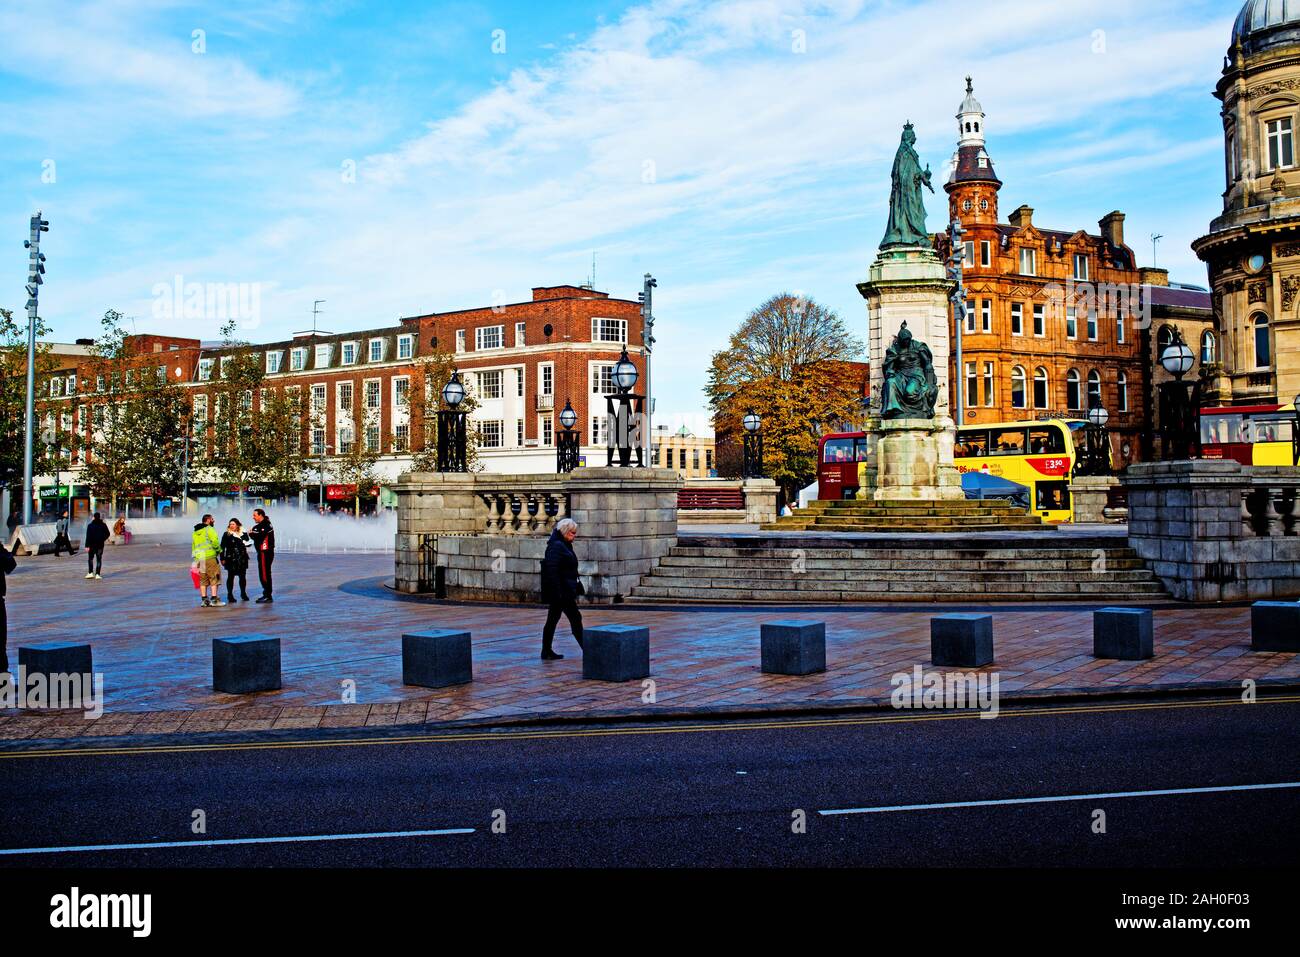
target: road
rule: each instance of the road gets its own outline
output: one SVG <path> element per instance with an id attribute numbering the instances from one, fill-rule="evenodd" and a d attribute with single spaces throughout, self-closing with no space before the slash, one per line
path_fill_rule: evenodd
<path id="1" fill-rule="evenodd" d="M 11 797 L 0 821 L 0 867 L 341 865 L 414 866 L 1001 866 L 1293 865 L 1300 842 L 1300 697 L 1255 703 L 1166 701 L 1005 710 L 994 720 L 950 713 L 893 713 L 840 718 L 463 731 L 420 737 L 316 737 L 212 749 L 191 740 L 143 750 L 0 752 L 0 763 Z M 193 833 L 197 811 L 207 830 Z"/>

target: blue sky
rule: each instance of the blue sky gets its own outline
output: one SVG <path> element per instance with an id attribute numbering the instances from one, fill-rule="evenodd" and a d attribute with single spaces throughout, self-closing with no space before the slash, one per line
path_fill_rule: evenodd
<path id="1" fill-rule="evenodd" d="M 38 206 L 51 222 L 41 312 L 60 341 L 93 334 L 110 306 L 136 318 L 136 329 L 215 338 L 219 320 L 156 320 L 153 289 L 181 274 L 187 282 L 260 284 L 260 319 L 243 334 L 258 342 L 310 327 L 313 300 L 326 299 L 321 327 L 332 330 L 382 325 L 404 315 L 528 298 L 530 286 L 586 281 L 595 252 L 598 288 L 634 299 L 645 271 L 658 278 L 655 389 L 660 415 L 704 427 L 702 385 L 710 356 L 751 308 L 776 291 L 798 291 L 833 307 L 862 335 L 867 320 L 857 293 L 884 229 L 890 165 L 903 121 L 916 124 L 919 152 L 941 177 L 955 147 L 955 114 L 969 72 L 988 116 L 989 151 L 1003 180 L 1002 215 L 1027 202 L 1042 227 L 1091 229 L 1112 208 L 1126 211 L 1128 244 L 1149 264 L 1152 233 L 1163 233 L 1158 260 L 1178 280 L 1205 284 L 1205 270 L 1188 248 L 1220 208 L 1223 185 L 1221 123 L 1212 93 L 1239 3 L 1192 0 L 988 0 L 984 2 L 812 0 L 490 3 L 243 2 L 192 4 L 149 0 L 19 3 L 0 3 L 0 237 L 11 237 L 0 305 L 22 311 L 27 219 Z M 930 201 L 931 227 L 940 228 L 946 209 L 942 191 Z"/>

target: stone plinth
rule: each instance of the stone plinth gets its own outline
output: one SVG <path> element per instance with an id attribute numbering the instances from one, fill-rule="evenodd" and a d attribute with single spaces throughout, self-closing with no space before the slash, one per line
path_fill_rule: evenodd
<path id="1" fill-rule="evenodd" d="M 982 667 L 994 662 L 993 623 L 992 616 L 970 613 L 954 613 L 935 617 L 931 621 L 931 644 L 932 664 L 938 667 Z"/>
<path id="2" fill-rule="evenodd" d="M 745 504 L 745 523 L 763 525 L 777 520 L 777 496 L 778 490 L 776 482 L 771 479 L 746 479 L 743 484 L 743 489 Z"/>
<path id="3" fill-rule="evenodd" d="M 1127 509 L 1112 510 L 1108 509 L 1110 491 L 1120 485 L 1120 480 L 1114 476 L 1079 476 L 1072 480 L 1069 487 L 1074 511 L 1074 521 L 1078 524 L 1122 523 L 1127 516 Z"/>
<path id="4" fill-rule="evenodd" d="M 936 415 L 948 417 L 949 369 L 951 352 L 949 322 L 949 297 L 956 284 L 947 278 L 945 266 L 931 246 L 897 248 L 879 252 L 869 271 L 869 279 L 856 287 L 867 303 L 870 365 L 870 395 L 876 403 L 882 394 L 884 359 L 886 350 L 905 322 L 915 339 L 925 343 L 931 351 L 939 392 Z"/>
<path id="5" fill-rule="evenodd" d="M 470 631 L 432 630 L 402 635 L 403 685 L 437 688 L 472 682 L 472 649 Z"/>
<path id="6" fill-rule="evenodd" d="M 1232 461 L 1182 461 L 1131 464 L 1122 477 L 1129 502 L 1129 544 L 1177 600 L 1200 602 L 1300 597 L 1300 504 L 1300 469 L 1277 467 L 1246 467 Z"/>
<path id="7" fill-rule="evenodd" d="M 803 676 L 826 671 L 825 636 L 825 623 L 820 621 L 788 620 L 761 624 L 761 671 L 765 673 L 798 676 Z"/>
<path id="8" fill-rule="evenodd" d="M 281 651 L 279 638 L 259 635 L 212 639 L 213 687 L 218 692 L 242 694 L 281 689 Z"/>
<path id="9" fill-rule="evenodd" d="M 859 494 L 877 501 L 910 501 L 961 500 L 965 498 L 959 473 L 953 463 L 953 445 L 955 430 L 950 419 L 905 419 L 879 420 L 873 427 L 876 468 L 872 477 L 870 467 L 865 471 L 870 485 Z"/>
<path id="10" fill-rule="evenodd" d="M 647 678 L 650 673 L 649 644 L 649 628 L 623 625 L 601 625 L 584 630 L 583 664 L 583 679 L 619 682 Z"/>
<path id="11" fill-rule="evenodd" d="M 1252 650 L 1265 652 L 1300 652 L 1300 603 L 1288 602 L 1261 601 L 1252 605 Z"/>
<path id="12" fill-rule="evenodd" d="M 1117 608 L 1098 609 L 1094 614 L 1094 657 L 1102 659 L 1125 660 L 1144 660 L 1154 657 L 1154 623 L 1153 614 L 1149 609 Z"/>
<path id="13" fill-rule="evenodd" d="M 677 493 L 683 482 L 675 472 L 664 468 L 580 468 L 567 475 L 530 475 L 410 473 L 401 476 L 396 489 L 398 500 L 395 587 L 407 593 L 429 591 L 432 574 L 441 567 L 446 598 L 504 601 L 540 601 L 540 564 L 550 534 L 559 518 L 570 517 L 580 526 L 574 546 L 587 603 L 620 603 L 677 541 Z"/>
<path id="14" fill-rule="evenodd" d="M 93 673 L 91 644 L 59 641 L 18 647 L 18 665 L 27 675 L 42 674 L 48 678 L 54 675 L 89 675 Z"/>

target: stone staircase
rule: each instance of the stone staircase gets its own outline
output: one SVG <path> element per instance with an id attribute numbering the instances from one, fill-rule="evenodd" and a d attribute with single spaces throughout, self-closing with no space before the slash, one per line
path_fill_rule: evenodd
<path id="1" fill-rule="evenodd" d="M 677 544 L 633 590 L 628 600 L 651 602 L 879 603 L 884 602 L 1065 602 L 1120 603 L 1158 601 L 1167 597 L 1161 583 L 1119 536 L 1038 531 L 1007 534 L 947 534 L 822 537 L 799 535 L 680 536 Z"/>
<path id="2" fill-rule="evenodd" d="M 893 501 L 875 502 L 862 500 L 816 501 L 775 522 L 761 526 L 762 530 L 865 533 L 880 532 L 902 532 L 1009 531 L 1051 528 L 1039 516 L 1004 500 L 992 499 L 981 501 L 960 499 L 951 501 Z"/>

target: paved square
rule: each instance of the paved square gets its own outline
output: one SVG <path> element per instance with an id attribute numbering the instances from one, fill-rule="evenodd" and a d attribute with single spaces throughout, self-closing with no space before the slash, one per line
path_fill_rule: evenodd
<path id="1" fill-rule="evenodd" d="M 760 625 L 793 617 L 788 608 L 586 608 L 587 624 L 636 624 L 650 627 L 653 702 L 640 681 L 616 685 L 581 680 L 581 654 L 562 624 L 555 646 L 568 657 L 556 663 L 538 660 L 544 609 L 534 606 L 440 605 L 389 591 L 394 562 L 388 553 L 278 554 L 275 604 L 199 608 L 184 546 L 139 543 L 107 550 L 103 580 L 86 581 L 80 558 L 23 558 L 9 582 L 10 655 L 21 644 L 74 639 L 92 644 L 96 670 L 105 676 L 105 715 L 88 722 L 80 712 L 0 711 L 0 739 L 172 732 L 366 726 L 563 715 L 584 716 L 810 705 L 846 705 L 888 699 L 891 675 L 929 666 L 930 618 L 953 608 L 882 607 L 868 610 L 830 606 L 801 608 L 796 617 L 826 621 L 828 672 L 800 678 L 760 672 Z M 981 670 L 999 675 L 1002 694 L 1238 682 L 1246 678 L 1300 681 L 1300 662 L 1295 654 L 1251 652 L 1248 608 L 1192 608 L 1170 605 L 1156 611 L 1156 657 L 1148 661 L 1105 661 L 1092 658 L 1092 606 L 994 608 L 996 664 Z M 402 686 L 401 634 L 433 628 L 468 630 L 473 634 L 474 679 L 471 684 L 437 690 Z M 282 642 L 283 689 L 242 696 L 215 693 L 211 687 L 211 639 L 257 633 L 279 636 Z M 353 687 L 357 704 L 342 703 Z"/>

